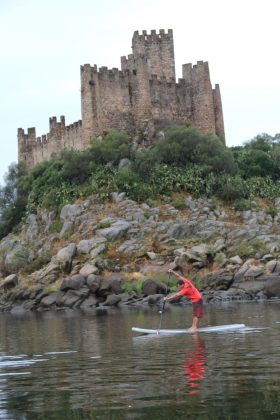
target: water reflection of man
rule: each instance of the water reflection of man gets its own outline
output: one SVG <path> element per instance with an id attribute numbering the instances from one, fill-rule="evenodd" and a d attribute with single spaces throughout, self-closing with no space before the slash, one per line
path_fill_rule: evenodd
<path id="1" fill-rule="evenodd" d="M 183 369 L 185 374 L 187 378 L 188 384 L 190 388 L 188 392 L 190 395 L 199 394 L 199 383 L 205 376 L 205 363 L 206 359 L 205 350 L 205 346 L 203 342 L 197 333 L 193 333 L 192 337 L 194 345 L 194 349 L 188 355 L 184 360 Z"/>

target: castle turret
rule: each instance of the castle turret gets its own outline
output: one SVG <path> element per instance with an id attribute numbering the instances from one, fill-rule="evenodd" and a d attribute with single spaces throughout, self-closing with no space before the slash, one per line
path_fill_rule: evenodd
<path id="1" fill-rule="evenodd" d="M 135 31 L 132 40 L 132 45 L 133 55 L 135 59 L 139 56 L 145 56 L 147 60 L 149 75 L 155 74 L 159 77 L 164 77 L 167 79 L 171 79 L 175 81 L 175 62 L 174 55 L 173 32 L 170 28 L 166 34 L 165 29 L 161 29 L 158 34 L 152 29 L 151 34 L 147 34 L 147 31 L 143 31 L 140 35 L 138 31 Z"/>
<path id="2" fill-rule="evenodd" d="M 32 167 L 35 163 L 34 158 L 34 153 L 33 153 L 36 146 L 36 130 L 33 126 L 32 128 L 28 128 L 27 134 L 25 134 L 25 131 L 21 128 L 18 129 L 18 136 L 17 134 L 18 142 L 18 160 L 21 161 L 25 162 L 28 168 Z"/>
<path id="3" fill-rule="evenodd" d="M 214 104 L 214 99 L 210 77 L 208 62 L 198 61 L 196 65 L 188 64 L 183 64 L 183 77 L 186 81 L 187 86 L 191 97 L 192 105 L 192 123 L 197 127 L 200 132 L 217 134 Z"/>

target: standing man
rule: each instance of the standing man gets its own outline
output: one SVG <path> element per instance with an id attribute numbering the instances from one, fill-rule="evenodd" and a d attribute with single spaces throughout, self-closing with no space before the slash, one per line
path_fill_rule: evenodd
<path id="1" fill-rule="evenodd" d="M 189 329 L 190 332 L 197 332 L 199 318 L 202 318 L 203 314 L 203 302 L 201 294 L 195 286 L 191 282 L 174 271 L 169 268 L 168 272 L 174 274 L 178 279 L 177 283 L 180 287 L 180 291 L 172 295 L 164 298 L 165 301 L 171 300 L 177 298 L 181 296 L 185 296 L 191 300 L 193 308 L 193 320 L 192 325 Z"/>

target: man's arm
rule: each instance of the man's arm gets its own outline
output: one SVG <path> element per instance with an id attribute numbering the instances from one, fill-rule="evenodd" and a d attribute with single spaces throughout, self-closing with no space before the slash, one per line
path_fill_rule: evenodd
<path id="1" fill-rule="evenodd" d="M 165 296 L 164 299 L 166 301 L 171 300 L 180 296 L 179 293 L 175 293 L 175 294 L 169 296 Z"/>
<path id="2" fill-rule="evenodd" d="M 169 268 L 168 273 L 172 273 L 173 274 L 178 278 L 182 280 L 188 280 L 171 269 L 170 270 Z"/>

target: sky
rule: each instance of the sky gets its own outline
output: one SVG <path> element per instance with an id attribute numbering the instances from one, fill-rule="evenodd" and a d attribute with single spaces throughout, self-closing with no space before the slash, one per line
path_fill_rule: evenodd
<path id="1" fill-rule="evenodd" d="M 36 136 L 49 132 L 49 117 L 65 115 L 67 125 L 81 119 L 80 100 L 80 65 L 87 64 L 120 68 L 120 57 L 131 53 L 131 41 L 134 30 L 173 29 L 177 78 L 182 77 L 182 64 L 208 60 L 212 85 L 220 84 L 227 146 L 241 145 L 261 133 L 273 135 L 280 132 L 280 77 L 279 30 L 280 0 L 171 0 L 74 0 L 0 0 L 0 87 L 1 91 L 0 112 L 0 185 L 4 184 L 4 178 L 10 164 L 17 161 L 17 128 L 36 127 Z"/>

